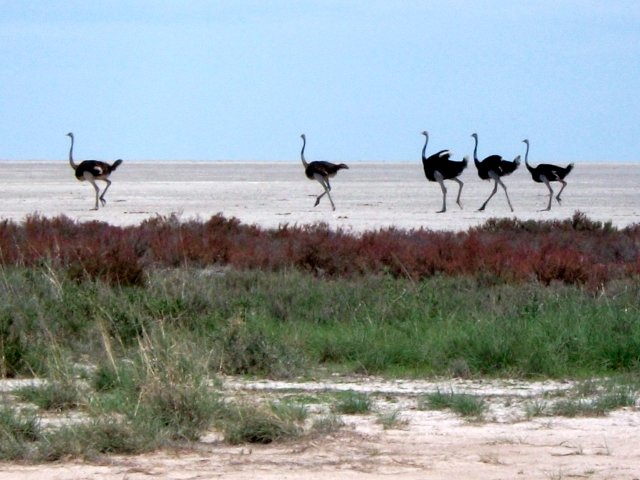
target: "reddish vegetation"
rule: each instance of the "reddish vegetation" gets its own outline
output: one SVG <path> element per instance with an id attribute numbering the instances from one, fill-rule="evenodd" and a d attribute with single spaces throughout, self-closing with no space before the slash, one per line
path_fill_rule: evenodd
<path id="1" fill-rule="evenodd" d="M 219 265 L 242 269 L 278 270 L 296 268 L 327 276 L 343 276 L 382 272 L 417 279 L 436 274 L 472 276 L 490 282 L 516 282 L 534 280 L 547 284 L 553 281 L 584 285 L 595 288 L 613 279 L 634 276 L 640 272 L 640 224 L 618 230 L 609 225 L 591 221 L 577 211 L 572 218 L 562 221 L 523 221 L 515 219 L 490 220 L 483 226 L 464 232 L 438 232 L 421 229 L 415 230 L 381 229 L 360 234 L 331 230 L 325 223 L 308 226 L 282 226 L 277 229 L 265 229 L 216 215 L 205 221 L 180 221 L 173 217 L 152 219 L 131 227 L 119 227 L 99 222 L 78 223 L 64 216 L 50 219 L 34 215 L 19 224 L 9 221 L 0 222 L 0 263 L 4 265 L 48 265 L 65 268 L 74 278 L 98 278 L 121 284 L 142 284 L 146 268 L 184 266 L 201 267 Z"/>

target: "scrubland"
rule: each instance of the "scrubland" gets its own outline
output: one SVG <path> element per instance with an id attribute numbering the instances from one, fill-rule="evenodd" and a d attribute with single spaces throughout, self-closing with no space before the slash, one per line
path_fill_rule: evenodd
<path id="1" fill-rule="evenodd" d="M 223 377 L 307 380 L 335 375 L 392 378 L 538 379 L 571 379 L 581 389 L 554 401 L 528 402 L 525 416 L 566 415 L 603 415 L 620 407 L 635 407 L 640 380 L 640 226 L 633 225 L 620 229 L 576 213 L 566 220 L 538 221 L 495 219 L 461 233 L 387 228 L 352 234 L 320 224 L 266 229 L 217 214 L 208 220 L 182 221 L 175 217 L 155 217 L 135 226 L 115 226 L 99 222 L 77 222 L 65 217 L 47 218 L 34 215 L 21 222 L 0 222 L 0 377 L 26 380 L 23 386 L 4 392 L 0 421 L 0 460 L 41 462 L 73 457 L 89 458 L 108 453 L 136 453 L 192 444 L 213 430 L 228 444 L 263 443 L 328 435 L 343 427 L 342 415 L 369 412 L 372 399 L 355 391 L 322 399 L 297 396 L 266 401 L 232 397 L 220 386 Z M 466 417 L 482 418 L 484 400 L 437 390 L 418 396 L 416 408 L 449 408 Z M 403 426 L 401 416 L 389 412 L 379 415 L 380 425 L 391 428 Z M 313 416 L 309 405 L 321 401 L 330 407 Z M 64 412 L 65 421 L 57 423 L 51 418 Z"/>

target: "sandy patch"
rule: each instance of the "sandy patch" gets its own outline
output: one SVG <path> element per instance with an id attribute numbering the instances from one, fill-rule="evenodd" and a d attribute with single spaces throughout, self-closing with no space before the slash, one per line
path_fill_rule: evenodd
<path id="1" fill-rule="evenodd" d="M 569 184 L 563 193 L 563 205 L 554 204 L 550 212 L 539 211 L 547 205 L 548 194 L 544 185 L 534 183 L 523 166 L 505 180 L 515 211 L 510 213 L 503 191 L 499 190 L 483 212 L 476 211 L 491 192 L 492 184 L 478 178 L 472 165 L 460 177 L 465 183 L 462 195 L 463 211 L 455 203 L 457 184 L 449 185 L 448 211 L 442 215 L 435 212 L 441 208 L 441 191 L 437 184 L 425 181 L 420 162 L 401 164 L 382 164 L 353 163 L 349 170 L 342 170 L 332 182 L 332 193 L 337 209 L 333 212 L 325 199 L 314 209 L 315 196 L 323 191 L 318 183 L 305 179 L 300 163 L 165 162 L 159 163 L 126 161 L 112 176 L 113 184 L 107 194 L 108 205 L 103 209 L 93 212 L 94 194 L 91 185 L 76 181 L 67 162 L 0 162 L 0 218 L 19 220 L 34 212 L 47 216 L 65 215 L 78 220 L 99 220 L 118 225 L 134 225 L 147 218 L 176 214 L 184 219 L 195 218 L 207 219 L 217 213 L 267 227 L 276 227 L 281 224 L 302 224 L 325 222 L 333 227 L 359 231 L 383 227 L 446 229 L 458 230 L 481 224 L 491 217 L 516 217 L 526 219 L 568 218 L 578 209 L 594 220 L 611 221 L 619 227 L 640 221 L 640 195 L 636 192 L 640 181 L 640 164 L 578 164 L 567 180 Z"/>
<path id="2" fill-rule="evenodd" d="M 100 479 L 109 480 L 242 478 L 279 479 L 380 479 L 393 477 L 411 479 L 497 479 L 501 478 L 552 479 L 584 478 L 595 479 L 640 479 L 640 415 L 636 407 L 613 412 L 606 417 L 588 418 L 539 417 L 527 419 L 524 407 L 527 402 L 542 401 L 545 393 L 566 391 L 572 385 L 565 382 L 471 381 L 387 381 L 369 378 L 315 382 L 251 382 L 229 378 L 223 384 L 230 395 L 275 399 L 296 393 L 322 393 L 351 389 L 369 393 L 374 399 L 373 412 L 367 415 L 343 416 L 346 426 L 336 434 L 285 444 L 228 446 L 213 432 L 190 450 L 160 452 L 132 457 L 116 456 L 91 464 L 76 461 L 30 466 L 0 464 L 0 479 L 38 480 L 42 478 L 60 480 Z M 491 405 L 483 422 L 468 422 L 447 411 L 418 410 L 417 396 L 438 390 L 480 395 Z M 404 424 L 386 431 L 376 420 L 381 413 L 398 411 Z"/>

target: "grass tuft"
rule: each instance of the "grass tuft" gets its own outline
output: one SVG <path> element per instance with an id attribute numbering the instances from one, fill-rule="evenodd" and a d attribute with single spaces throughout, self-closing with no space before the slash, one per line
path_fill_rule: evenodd
<path id="1" fill-rule="evenodd" d="M 299 438 L 303 434 L 303 429 L 298 420 L 280 408 L 275 409 L 262 407 L 246 406 L 232 408 L 222 427 L 225 441 L 231 444 L 249 443 L 268 444 L 274 442 Z"/>
<path id="2" fill-rule="evenodd" d="M 54 412 L 59 412 L 76 409 L 83 404 L 82 394 L 77 386 L 74 382 L 66 381 L 58 382 L 54 381 L 43 385 L 34 385 L 23 387 L 17 390 L 15 394 L 19 399 L 32 403 L 44 410 Z"/>
<path id="3" fill-rule="evenodd" d="M 332 434 L 343 428 L 345 424 L 343 420 L 339 416 L 332 414 L 330 414 L 314 419 L 311 429 L 312 432 L 323 435 L 327 435 Z"/>
<path id="4" fill-rule="evenodd" d="M 410 423 L 406 419 L 402 417 L 399 410 L 395 410 L 378 415 L 376 422 L 382 426 L 384 430 L 391 429 L 399 429 L 404 428 Z"/>
<path id="5" fill-rule="evenodd" d="M 367 394 L 350 390 L 342 392 L 335 393 L 335 402 L 333 406 L 333 410 L 338 413 L 350 415 L 359 414 L 364 414 L 370 412 L 372 405 L 372 400 Z"/>
<path id="6" fill-rule="evenodd" d="M 419 409 L 443 410 L 448 409 L 459 415 L 468 419 L 481 419 L 487 408 L 486 402 L 481 398 L 473 395 L 465 394 L 457 394 L 452 391 L 448 393 L 444 393 L 439 390 L 425 395 L 419 399 L 418 406 Z"/>
<path id="7" fill-rule="evenodd" d="M 42 439 L 42 430 L 39 417 L 30 411 L 24 410 L 19 412 L 5 406 L 0 407 L 0 461 L 11 461 L 33 456 L 32 452 L 36 443 Z"/>

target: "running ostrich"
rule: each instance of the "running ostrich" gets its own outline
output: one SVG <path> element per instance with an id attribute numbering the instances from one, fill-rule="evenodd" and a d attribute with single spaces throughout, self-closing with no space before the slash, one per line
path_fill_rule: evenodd
<path id="1" fill-rule="evenodd" d="M 479 209 L 478 211 L 483 211 L 490 200 L 497 191 L 498 185 L 502 187 L 505 193 L 509 207 L 513 213 L 513 208 L 510 201 L 506 187 L 502 181 L 501 177 L 509 175 L 517 169 L 520 163 L 520 156 L 518 156 L 512 161 L 505 160 L 499 155 L 491 155 L 480 161 L 477 157 L 478 137 L 477 133 L 470 135 L 475 139 L 474 156 L 474 161 L 480 178 L 484 180 L 494 180 L 494 186 L 493 190 L 487 199 Z"/>
<path id="2" fill-rule="evenodd" d="M 463 182 L 457 178 L 468 165 L 468 157 L 464 157 L 462 161 L 453 161 L 450 159 L 452 152 L 448 150 L 442 150 L 428 157 L 425 156 L 426 149 L 429 139 L 429 135 L 427 131 L 421 132 L 425 137 L 425 143 L 422 152 L 422 159 L 425 176 L 429 181 L 438 182 L 442 190 L 443 198 L 442 209 L 436 213 L 446 212 L 446 196 L 447 190 L 444 184 L 444 180 L 453 180 L 459 184 L 459 189 L 456 202 L 461 209 L 460 197 L 463 186 Z"/>
<path id="3" fill-rule="evenodd" d="M 567 183 L 564 179 L 571 171 L 575 165 L 572 163 L 564 167 L 551 164 L 540 164 L 534 168 L 528 162 L 529 147 L 530 147 L 528 138 L 522 141 L 526 144 L 525 165 L 531 174 L 534 181 L 538 183 L 544 183 L 549 191 L 549 200 L 548 205 L 545 211 L 550 211 L 553 197 L 553 190 L 550 183 L 555 181 L 559 182 L 563 185 L 556 197 L 556 199 L 560 205 L 561 201 L 560 196 Z"/>
<path id="4" fill-rule="evenodd" d="M 103 206 L 107 203 L 104 197 L 111 183 L 108 177 L 123 161 L 120 158 L 111 165 L 105 162 L 94 160 L 83 160 L 80 164 L 76 164 L 73 159 L 74 135 L 70 132 L 66 135 L 71 138 L 71 144 L 69 154 L 69 162 L 75 173 L 75 177 L 81 181 L 88 181 L 94 187 L 96 195 L 94 210 L 98 210 L 99 206 L 98 202 L 99 200 Z M 107 185 L 104 189 L 101 195 L 99 195 L 99 188 L 95 180 L 101 180 L 105 181 Z"/>
<path id="5" fill-rule="evenodd" d="M 303 141 L 301 153 L 301 160 L 304 167 L 306 177 L 311 180 L 316 180 L 321 184 L 325 192 L 318 196 L 314 205 L 314 207 L 318 205 L 322 197 L 326 194 L 331 202 L 332 208 L 335 212 L 335 206 L 330 194 L 331 187 L 330 184 L 329 179 L 335 176 L 340 169 L 348 169 L 349 167 L 345 163 L 337 164 L 325 161 L 314 161 L 309 163 L 305 160 L 304 153 L 306 145 L 306 138 L 305 134 L 300 134 Z"/>

